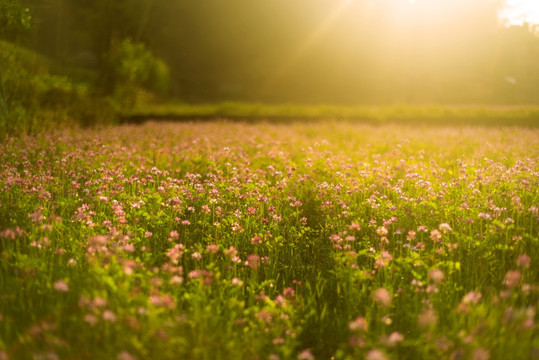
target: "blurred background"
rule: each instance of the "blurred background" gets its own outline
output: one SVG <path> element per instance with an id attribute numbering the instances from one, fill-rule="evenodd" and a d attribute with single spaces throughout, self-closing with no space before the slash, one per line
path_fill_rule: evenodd
<path id="1" fill-rule="evenodd" d="M 119 106 L 131 107 L 161 99 L 193 103 L 232 101 L 267 103 L 338 104 L 382 105 L 395 103 L 418 104 L 478 104 L 503 105 L 539 103 L 539 27 L 533 26 L 536 0 L 316 0 L 0 0 L 0 35 L 4 101 L 56 86 L 44 101 L 53 103 L 62 92 L 91 94 L 112 99 Z M 13 90 L 17 75 L 9 74 L 10 69 L 26 76 L 42 76 L 38 89 Z"/>

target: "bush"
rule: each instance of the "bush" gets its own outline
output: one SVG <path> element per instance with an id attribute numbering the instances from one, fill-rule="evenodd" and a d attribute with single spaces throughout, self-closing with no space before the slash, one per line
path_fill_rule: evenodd
<path id="1" fill-rule="evenodd" d="M 128 39 L 123 41 L 113 48 L 108 57 L 108 63 L 107 80 L 114 96 L 121 106 L 130 106 L 128 107 L 143 105 L 148 102 L 153 98 L 148 92 L 161 96 L 166 95 L 169 85 L 169 78 L 170 78 L 168 66 L 164 62 L 157 58 L 141 43 L 137 43 Z"/>
<path id="2" fill-rule="evenodd" d="M 76 82 L 67 76 L 51 73 L 50 69 L 52 65 L 48 59 L 20 46 L 0 40 L 0 134 L 28 133 L 67 125 L 71 126 L 79 124 L 85 126 L 113 121 L 115 111 L 110 101 L 92 96 L 90 86 L 82 82 Z"/>

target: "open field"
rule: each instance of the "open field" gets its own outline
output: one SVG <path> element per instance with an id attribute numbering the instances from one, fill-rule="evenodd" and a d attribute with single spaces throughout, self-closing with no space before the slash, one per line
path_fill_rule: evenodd
<path id="1" fill-rule="evenodd" d="M 538 359 L 539 241 L 539 129 L 514 127 L 415 127 L 396 124 L 377 126 L 348 123 L 245 124 L 224 122 L 151 124 L 52 132 L 33 137 L 8 138 L 0 147 L 0 359 L 332 359 Z"/>

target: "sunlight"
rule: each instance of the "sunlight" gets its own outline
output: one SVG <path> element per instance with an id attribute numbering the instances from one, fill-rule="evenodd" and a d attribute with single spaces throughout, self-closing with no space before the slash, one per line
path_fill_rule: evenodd
<path id="1" fill-rule="evenodd" d="M 317 42 L 331 27 L 341 16 L 347 8 L 355 2 L 355 0 L 342 0 L 337 5 L 317 28 L 313 29 L 312 33 L 299 45 L 296 51 L 292 54 L 286 60 L 273 74 L 262 88 L 261 93 L 263 93 L 272 87 L 280 78 L 284 76 L 293 65 L 306 53 L 314 46 Z"/>
<path id="2" fill-rule="evenodd" d="M 539 1 L 535 0 L 507 0 L 504 9 L 500 11 L 500 19 L 508 25 L 521 25 L 526 22 L 532 24 L 539 24 Z"/>

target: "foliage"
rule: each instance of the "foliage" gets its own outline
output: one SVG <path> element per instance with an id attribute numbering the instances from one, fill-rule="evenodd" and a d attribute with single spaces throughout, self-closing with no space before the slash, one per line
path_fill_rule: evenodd
<path id="1" fill-rule="evenodd" d="M 31 24 L 31 18 L 29 9 L 22 6 L 19 0 L 0 0 L 0 38 L 7 38 L 14 39 L 29 29 Z"/>
<path id="2" fill-rule="evenodd" d="M 537 352 L 537 308 L 539 296 L 539 237 L 537 129 L 481 127 L 414 127 L 399 125 L 360 125 L 348 123 L 288 124 L 210 122 L 112 127 L 81 132 L 72 130 L 9 138 L 0 145 L 0 334 L 0 358 L 203 359 L 458 359 L 529 359 Z"/>
<path id="3" fill-rule="evenodd" d="M 110 70 L 107 75 L 116 96 L 124 107 L 129 108 L 133 108 L 140 104 L 149 103 L 139 96 L 148 97 L 152 95 L 148 91 L 161 95 L 165 95 L 168 89 L 169 73 L 167 66 L 164 62 L 154 57 L 144 44 L 127 39 L 121 42 L 111 50 L 108 58 L 108 62 Z"/>
<path id="4" fill-rule="evenodd" d="M 9 134 L 23 132 L 30 132 L 55 128 L 63 126 L 72 126 L 76 124 L 89 125 L 97 123 L 110 121 L 113 114 L 111 105 L 93 98 L 89 85 L 79 82 L 75 82 L 70 78 L 64 75 L 54 73 L 50 70 L 54 64 L 46 58 L 32 51 L 9 42 L 0 41 L 1 92 L 0 97 L 0 134 Z M 97 106 L 98 100 L 101 106 Z M 94 104 L 89 106 L 89 102 Z"/>

